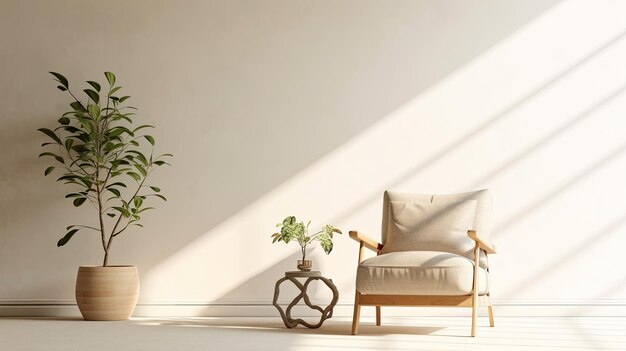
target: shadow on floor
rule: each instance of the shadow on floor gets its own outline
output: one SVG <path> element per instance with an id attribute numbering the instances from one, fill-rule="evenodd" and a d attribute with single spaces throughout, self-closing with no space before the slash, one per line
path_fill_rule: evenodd
<path id="1" fill-rule="evenodd" d="M 238 320 L 233 323 L 228 323 L 228 321 L 223 319 L 204 319 L 200 320 L 196 319 L 186 320 L 154 320 L 151 324 L 162 326 L 193 327 L 198 327 L 232 329 L 248 329 L 262 332 L 275 333 L 281 333 L 325 335 L 350 335 L 351 331 L 351 321 L 330 321 L 326 323 L 321 327 L 317 329 L 311 329 L 300 326 L 288 330 L 277 317 L 276 322 L 261 322 L 252 320 L 248 321 Z M 358 335 L 365 336 L 400 334 L 413 335 L 430 335 L 445 328 L 442 327 L 397 325 L 395 324 L 376 326 L 371 324 L 361 323 Z"/>

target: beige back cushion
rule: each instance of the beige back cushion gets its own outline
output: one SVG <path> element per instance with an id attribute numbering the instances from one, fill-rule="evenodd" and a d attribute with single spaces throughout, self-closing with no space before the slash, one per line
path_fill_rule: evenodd
<path id="1" fill-rule="evenodd" d="M 485 238 L 489 237 L 488 227 L 491 211 L 491 197 L 487 190 L 460 194 L 440 195 L 411 194 L 391 192 L 385 192 L 384 200 L 382 233 L 383 247 L 382 253 L 402 251 L 434 251 L 447 252 L 463 256 L 473 260 L 473 253 L 474 243 L 467 235 L 467 230 L 473 229 L 478 231 Z M 487 268 L 488 264 L 485 254 L 481 254 L 480 266 Z"/>

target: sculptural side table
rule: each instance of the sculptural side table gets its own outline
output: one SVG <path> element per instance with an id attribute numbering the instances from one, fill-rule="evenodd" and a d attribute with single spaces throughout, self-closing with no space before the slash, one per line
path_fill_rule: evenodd
<path id="1" fill-rule="evenodd" d="M 284 323 L 287 328 L 293 328 L 300 324 L 310 328 L 319 328 L 325 320 L 332 317 L 333 309 L 338 300 L 338 291 L 332 280 L 322 276 L 319 271 L 311 271 L 307 272 L 295 271 L 285 272 L 285 276 L 276 282 L 273 300 L 273 304 L 278 310 Z M 331 289 L 333 296 L 330 304 L 325 308 L 312 304 L 307 294 L 308 285 L 315 280 L 320 280 L 326 284 Z M 306 305 L 311 308 L 321 312 L 321 316 L 320 321 L 316 324 L 311 324 L 299 318 L 294 319 L 291 315 L 292 308 L 303 298 Z M 285 311 L 281 307 L 277 302 L 280 292 L 280 284 L 287 280 L 291 281 L 301 292 L 294 298 Z M 303 285 L 297 278 L 307 278 Z"/>

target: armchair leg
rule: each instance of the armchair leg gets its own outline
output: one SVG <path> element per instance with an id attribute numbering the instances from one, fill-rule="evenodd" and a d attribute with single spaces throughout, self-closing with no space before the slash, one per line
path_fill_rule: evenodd
<path id="1" fill-rule="evenodd" d="M 357 291 L 355 295 L 355 299 L 353 316 L 353 320 L 351 334 L 355 336 L 358 332 L 358 327 L 360 315 L 360 309 L 361 307 L 359 303 L 360 301 L 360 293 Z"/>
<path id="2" fill-rule="evenodd" d="M 494 327 L 495 325 L 494 321 L 494 317 L 492 305 L 489 297 L 489 302 L 488 309 L 489 319 L 490 327 Z"/>
<path id="3" fill-rule="evenodd" d="M 471 336 L 474 337 L 476 336 L 477 328 L 478 300 L 479 288 L 479 284 L 478 280 L 479 276 L 479 260 L 480 250 L 478 242 L 477 242 L 474 249 L 474 261 L 473 274 L 474 272 L 473 280 L 472 303 L 472 319 Z"/>
<path id="4" fill-rule="evenodd" d="M 376 326 L 380 326 L 381 324 L 381 306 L 376 306 Z"/>
<path id="5" fill-rule="evenodd" d="M 478 307 L 476 302 L 478 302 L 475 299 L 472 308 L 472 321 L 471 332 L 471 336 L 474 337 L 476 336 L 477 326 L 477 321 Z"/>

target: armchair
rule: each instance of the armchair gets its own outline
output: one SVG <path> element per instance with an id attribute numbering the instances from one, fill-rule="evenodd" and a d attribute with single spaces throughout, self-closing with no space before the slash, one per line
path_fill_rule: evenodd
<path id="1" fill-rule="evenodd" d="M 489 272 L 487 254 L 496 254 L 496 248 L 488 240 L 488 228 L 491 211 L 491 199 L 488 189 L 468 193 L 447 195 L 420 195 L 385 192 L 383 206 L 382 244 L 358 231 L 350 231 L 348 235 L 359 243 L 359 250 L 352 334 L 357 335 L 361 306 L 376 306 L 376 325 L 381 326 L 381 306 L 447 306 L 472 308 L 471 336 L 476 336 L 478 307 L 488 307 L 490 327 L 494 326 L 493 312 L 489 291 Z M 375 252 L 377 256 L 364 260 L 365 248 Z"/>

